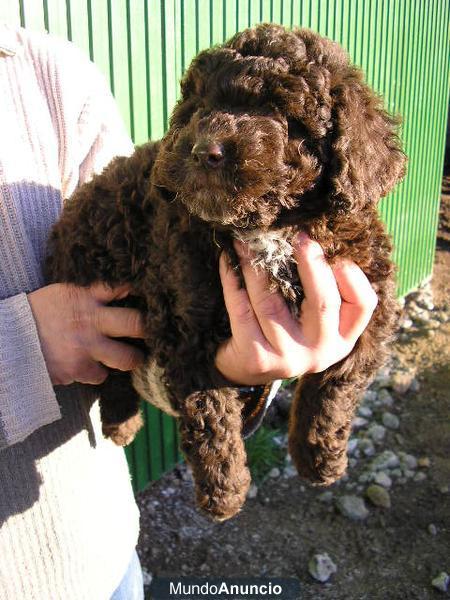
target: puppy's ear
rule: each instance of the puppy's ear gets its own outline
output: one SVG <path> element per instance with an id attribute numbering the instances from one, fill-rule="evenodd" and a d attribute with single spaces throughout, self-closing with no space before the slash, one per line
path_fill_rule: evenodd
<path id="1" fill-rule="evenodd" d="M 406 157 L 402 151 L 397 132 L 399 118 L 390 115 L 383 109 L 382 100 L 363 82 L 361 72 L 354 68 L 346 74 L 344 79 L 331 89 L 331 95 L 333 99 L 333 128 L 330 141 L 330 166 L 331 200 L 336 210 L 352 210 L 362 208 L 369 203 L 375 203 L 390 192 L 397 182 L 404 178 L 406 167 Z"/>
<path id="2" fill-rule="evenodd" d="M 199 53 L 193 60 L 181 81 L 181 87 L 182 99 L 187 99 L 193 97 L 201 99 L 205 97 L 210 91 L 211 85 L 216 85 L 216 74 L 222 67 L 230 65 L 233 61 L 236 55 L 236 51 L 232 49 L 224 47 L 214 46 Z"/>
<path id="3" fill-rule="evenodd" d="M 178 100 L 176 105 L 173 110 L 169 122 L 169 129 L 178 129 L 183 127 L 187 125 L 195 111 L 199 108 L 198 100 L 194 96 L 186 99 L 182 97 Z"/>

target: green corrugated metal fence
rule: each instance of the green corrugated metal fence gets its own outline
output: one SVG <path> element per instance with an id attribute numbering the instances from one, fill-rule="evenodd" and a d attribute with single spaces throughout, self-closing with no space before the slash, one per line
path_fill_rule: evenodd
<path id="1" fill-rule="evenodd" d="M 407 177 L 397 190 L 381 203 L 381 213 L 395 241 L 395 259 L 398 266 L 398 293 L 403 295 L 431 275 L 433 263 L 443 161 L 449 86 L 449 4 L 446 0 L 112 0 L 6 0 L 0 4 L 0 20 L 34 29 L 46 30 L 69 39 L 86 51 L 108 78 L 135 143 L 159 138 L 163 133 L 178 93 L 179 79 L 193 57 L 199 50 L 226 39 L 237 31 L 260 22 L 276 22 L 289 26 L 304 26 L 312 28 L 342 44 L 348 51 L 353 61 L 364 69 L 368 83 L 385 96 L 387 109 L 403 114 L 402 136 L 409 161 Z M 147 425 L 127 452 L 136 488 L 140 489 L 179 460 L 176 429 L 173 420 L 152 407 L 145 406 Z"/>

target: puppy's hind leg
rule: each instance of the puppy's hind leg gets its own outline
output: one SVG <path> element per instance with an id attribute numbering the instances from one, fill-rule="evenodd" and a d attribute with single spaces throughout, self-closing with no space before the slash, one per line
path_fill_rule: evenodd
<path id="1" fill-rule="evenodd" d="M 317 485 L 329 485 L 341 477 L 345 472 L 347 465 L 347 444 L 351 431 L 353 417 L 360 397 L 378 369 L 384 362 L 388 351 L 387 344 L 394 330 L 396 321 L 396 303 L 394 299 L 392 281 L 378 283 L 377 289 L 379 303 L 369 324 L 356 343 L 350 354 L 344 359 L 320 373 L 312 373 L 303 377 L 297 387 L 289 419 L 289 451 L 300 476 Z"/>
<path id="2" fill-rule="evenodd" d="M 241 412 L 243 404 L 239 400 L 237 391 L 226 388 L 211 390 L 192 393 L 181 404 L 181 418 L 180 422 L 181 448 L 186 457 L 188 464 L 192 467 L 196 490 L 197 503 L 201 509 L 216 521 L 222 521 L 235 515 L 241 508 L 245 501 L 250 482 L 250 474 L 246 464 L 246 452 L 241 432 L 242 426 Z"/>
<path id="3" fill-rule="evenodd" d="M 289 418 L 289 451 L 300 476 L 317 485 L 329 485 L 341 477 L 345 472 L 347 465 L 347 445 L 351 430 L 353 417 L 361 395 L 379 366 L 383 363 L 385 350 L 373 334 L 371 324 L 359 339 L 349 356 L 322 372 L 309 374 L 303 377 L 297 387 Z"/>
<path id="4" fill-rule="evenodd" d="M 102 424 L 102 431 L 104 436 L 111 439 L 114 443 L 121 446 L 125 446 L 132 442 L 143 424 L 142 418 L 139 407 L 140 399 L 138 394 L 132 385 L 130 373 L 114 370 L 100 387 L 100 412 Z"/>
<path id="5" fill-rule="evenodd" d="M 345 385 L 342 381 L 338 382 L 331 376 L 332 368 L 323 373 L 310 374 L 302 378 L 296 389 L 289 420 L 289 452 L 300 476 L 306 479 L 315 485 L 329 485 L 341 477 L 345 472 L 347 465 L 347 444 L 351 429 L 352 420 L 359 394 L 352 384 Z"/>

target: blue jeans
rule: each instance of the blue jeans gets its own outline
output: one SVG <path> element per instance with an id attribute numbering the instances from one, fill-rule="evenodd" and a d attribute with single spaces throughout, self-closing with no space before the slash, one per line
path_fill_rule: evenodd
<path id="1" fill-rule="evenodd" d="M 121 582 L 112 595 L 110 600 L 144 600 L 144 591 L 142 570 L 137 553 L 135 550 L 126 572 Z"/>

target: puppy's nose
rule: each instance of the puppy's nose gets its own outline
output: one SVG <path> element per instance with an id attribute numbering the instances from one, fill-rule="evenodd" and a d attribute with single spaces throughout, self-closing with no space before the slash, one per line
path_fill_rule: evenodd
<path id="1" fill-rule="evenodd" d="M 214 168 L 219 167 L 223 163 L 225 156 L 223 145 L 217 142 L 199 141 L 193 147 L 191 153 L 194 160 L 198 162 Z"/>

